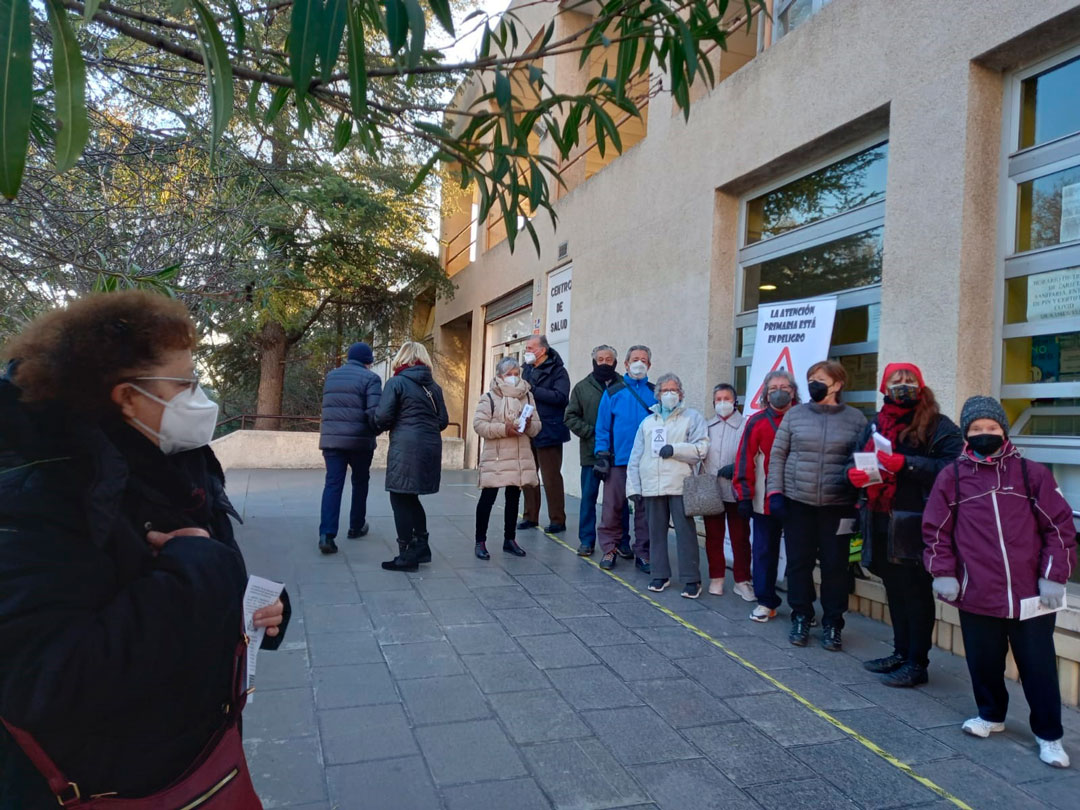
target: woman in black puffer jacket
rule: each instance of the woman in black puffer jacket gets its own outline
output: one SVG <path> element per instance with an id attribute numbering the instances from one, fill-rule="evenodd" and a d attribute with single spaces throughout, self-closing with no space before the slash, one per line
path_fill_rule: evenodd
<path id="1" fill-rule="evenodd" d="M 162 296 L 130 291 L 86 298 L 33 321 L 3 352 L 12 361 L 0 382 L 0 673 L 0 718 L 31 735 L 84 796 L 115 792 L 122 798 L 143 797 L 165 788 L 185 772 L 224 723 L 223 705 L 231 700 L 234 657 L 243 634 L 242 602 L 247 576 L 229 519 L 236 514 L 225 495 L 222 470 L 207 444 L 215 426 L 217 407 L 203 395 L 194 372 L 195 329 L 183 305 Z M 57 806 L 57 798 L 13 737 L 0 726 L 0 809 L 34 810 Z M 264 649 L 279 645 L 287 616 L 287 600 L 257 614 L 257 624 L 268 627 Z"/>
<path id="2" fill-rule="evenodd" d="M 447 427 L 449 419 L 441 388 L 433 380 L 430 355 L 421 343 L 407 342 L 400 348 L 393 362 L 394 376 L 385 384 L 375 417 L 379 430 L 390 433 L 385 487 L 389 494 L 394 514 L 399 552 L 397 557 L 382 564 L 385 570 L 416 571 L 419 563 L 431 562 L 426 514 L 418 496 L 438 492 L 441 474 L 442 452 L 441 432 Z"/>

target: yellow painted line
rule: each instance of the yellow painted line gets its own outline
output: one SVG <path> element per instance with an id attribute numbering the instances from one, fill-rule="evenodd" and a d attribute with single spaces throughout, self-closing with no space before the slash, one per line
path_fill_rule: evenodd
<path id="1" fill-rule="evenodd" d="M 580 558 L 622 585 L 688 630 L 715 646 L 726 655 L 792 698 L 818 716 L 923 786 L 962 810 L 975 809 L 928 778 L 917 773 L 912 767 L 813 703 L 790 687 L 783 683 L 681 616 L 660 603 L 630 583 L 611 571 L 600 568 L 598 563 L 589 557 Z M 576 554 L 576 549 L 561 539 L 538 528 L 548 538 Z"/>

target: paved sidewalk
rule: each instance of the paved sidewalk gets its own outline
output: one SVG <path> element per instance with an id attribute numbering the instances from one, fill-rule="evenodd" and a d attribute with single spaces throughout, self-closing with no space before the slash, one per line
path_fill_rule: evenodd
<path id="1" fill-rule="evenodd" d="M 685 810 L 954 807 L 942 798 L 585 560 L 536 530 L 518 533 L 528 557 L 520 559 L 500 552 L 501 499 L 491 520 L 489 563 L 472 557 L 476 472 L 444 472 L 442 492 L 425 500 L 435 560 L 413 575 L 383 572 L 378 563 L 396 553 L 392 518 L 380 475 L 372 481 L 369 536 L 356 542 L 339 537 L 340 554 L 323 558 L 316 549 L 321 472 L 235 471 L 229 475 L 229 492 L 246 523 L 238 530 L 250 572 L 286 581 L 296 610 L 283 650 L 260 655 L 255 700 L 245 713 L 245 740 L 256 785 L 267 808 L 366 810 L 597 810 L 604 808 Z M 1006 733 L 984 741 L 963 736 L 958 725 L 975 711 L 963 659 L 933 651 L 931 683 L 917 690 L 889 690 L 861 668 L 861 660 L 889 653 L 890 627 L 850 614 L 842 654 L 824 652 L 816 629 L 806 650 L 788 646 L 786 612 L 766 626 L 747 621 L 750 605 L 730 594 L 686 601 L 675 587 L 651 597 L 972 808 L 1080 808 L 1080 769 L 1057 771 L 1038 762 L 1021 692 L 1010 683 L 1014 699 Z M 1066 746 L 1080 763 L 1080 714 L 1066 709 Z M 615 573 L 643 592 L 648 578 L 621 560 Z M 573 521 L 565 539 L 577 547 Z"/>

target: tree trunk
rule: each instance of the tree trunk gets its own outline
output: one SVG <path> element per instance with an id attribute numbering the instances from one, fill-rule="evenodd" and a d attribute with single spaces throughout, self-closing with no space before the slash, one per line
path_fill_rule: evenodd
<path id="1" fill-rule="evenodd" d="M 259 339 L 260 355 L 260 378 L 257 399 L 257 414 L 280 415 L 282 408 L 286 358 L 289 346 L 286 333 L 282 325 L 269 319 L 262 328 Z M 273 430 L 282 428 L 281 420 L 261 418 L 255 421 L 255 430 Z"/>

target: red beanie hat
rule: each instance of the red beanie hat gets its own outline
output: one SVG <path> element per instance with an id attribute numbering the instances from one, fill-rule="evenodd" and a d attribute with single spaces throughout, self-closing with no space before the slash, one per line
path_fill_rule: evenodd
<path id="1" fill-rule="evenodd" d="M 926 387 L 920 368 L 912 363 L 890 363 L 886 365 L 883 373 L 879 390 L 882 394 L 886 394 L 886 382 L 893 374 L 899 371 L 909 371 L 914 375 L 920 388 Z"/>

